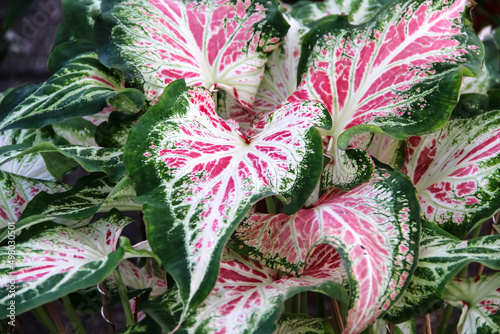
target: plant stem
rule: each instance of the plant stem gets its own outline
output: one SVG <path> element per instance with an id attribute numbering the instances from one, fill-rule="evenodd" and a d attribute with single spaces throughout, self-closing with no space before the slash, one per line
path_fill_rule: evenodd
<path id="1" fill-rule="evenodd" d="M 267 208 L 269 214 L 276 214 L 276 206 L 274 200 L 275 199 L 271 196 L 272 197 L 267 197 L 266 196 L 265 201 Z"/>
<path id="2" fill-rule="evenodd" d="M 446 332 L 448 325 L 450 319 L 454 309 L 454 307 L 450 305 L 449 304 L 446 308 L 440 321 L 440 324 L 438 328 L 438 334 L 443 334 Z"/>
<path id="3" fill-rule="evenodd" d="M 86 332 L 76 311 L 68 295 L 67 295 L 63 297 L 62 296 L 62 300 L 66 311 L 69 318 L 70 319 L 76 334 L 82 334 L 86 333 Z"/>
<path id="4" fill-rule="evenodd" d="M 32 311 L 35 316 L 45 328 L 49 330 L 49 333 L 54 334 L 58 334 L 59 332 L 57 328 L 54 324 L 50 318 L 50 317 L 43 308 L 43 306 L 40 306 L 36 308 L 32 310 Z"/>
<path id="5" fill-rule="evenodd" d="M 58 331 L 59 334 L 67 334 L 67 331 L 59 315 L 58 310 L 56 310 L 55 306 L 55 302 L 50 302 L 52 303 L 45 304 L 46 309 L 48 313 L 55 323 L 57 327 Z"/>
<path id="6" fill-rule="evenodd" d="M 425 316 L 426 324 L 426 329 L 425 333 L 428 334 L 432 334 L 432 330 L 430 318 L 430 314 L 426 314 Z"/>
<path id="7" fill-rule="evenodd" d="M 114 272 L 114 278 L 117 285 L 118 290 L 120 298 L 124 311 L 127 326 L 130 327 L 135 325 L 134 317 L 132 312 L 127 294 L 121 275 L 118 270 L 119 269 L 115 269 Z"/>
<path id="8" fill-rule="evenodd" d="M 336 323 L 337 328 L 340 333 L 343 333 L 344 331 L 344 327 L 338 304 L 336 300 L 332 298 L 331 297 L 331 302 L 333 309 L 333 316 L 334 320 Z"/>

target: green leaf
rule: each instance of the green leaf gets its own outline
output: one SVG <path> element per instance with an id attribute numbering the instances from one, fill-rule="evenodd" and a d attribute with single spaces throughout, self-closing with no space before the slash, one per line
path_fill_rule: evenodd
<path id="1" fill-rule="evenodd" d="M 298 334 L 326 334 L 329 333 L 325 331 L 325 325 L 322 319 L 314 318 L 301 314 L 285 314 L 280 317 L 277 323 L 275 334 L 287 334 L 291 333 Z"/>
<path id="2" fill-rule="evenodd" d="M 87 226 L 77 229 L 61 226 L 48 229 L 32 237 L 28 241 L 16 243 L 14 255 L 10 254 L 8 246 L 0 248 L 0 301 L 1 305 L 7 305 L 14 297 L 9 294 L 12 279 L 15 279 L 15 299 L 16 312 L 22 313 L 78 290 L 97 284 L 107 277 L 122 260 L 124 252 L 120 246 L 116 247 L 119 235 L 123 227 L 131 222 L 131 218 L 125 218 L 115 210 L 103 218 Z M 7 317 L 8 311 L 5 306 L 0 312 L 0 318 Z"/>
<path id="3" fill-rule="evenodd" d="M 496 273 L 489 275 L 485 275 L 463 279 L 457 279 L 449 283 L 446 287 L 445 301 L 453 306 L 462 308 L 462 314 L 458 324 L 457 329 L 460 334 L 479 334 L 496 333 L 500 332 L 500 273 Z"/>
<path id="4" fill-rule="evenodd" d="M 96 54 L 88 53 L 74 58 L 44 83 L 35 91 L 12 109 L 1 106 L 0 115 L 4 116 L 0 122 L 0 130 L 4 130 L 16 128 L 37 128 L 64 120 L 69 118 L 95 114 L 107 106 L 106 99 L 115 96 L 117 91 L 123 88 L 124 82 L 120 73 L 115 70 L 108 69 L 99 62 Z"/>
<path id="5" fill-rule="evenodd" d="M 125 174 L 125 169 L 123 162 L 122 150 L 115 148 L 104 148 L 96 146 L 81 146 L 77 145 L 73 146 L 67 145 L 56 145 L 46 142 L 41 143 L 22 151 L 11 157 L 10 159 L 17 159 L 25 155 L 35 153 L 58 153 L 68 158 L 73 159 L 87 171 L 90 172 L 105 172 L 113 182 L 122 178 Z"/>
<path id="6" fill-rule="evenodd" d="M 442 307 L 442 299 L 445 294 L 445 285 L 454 278 L 464 266 L 472 262 L 478 262 L 495 270 L 500 270 L 500 235 L 480 237 L 466 241 L 462 241 L 426 222 L 422 231 L 419 254 L 419 260 L 414 274 L 407 288 L 401 297 L 385 316 L 386 319 L 394 323 L 403 322 L 436 309 Z"/>
<path id="7" fill-rule="evenodd" d="M 68 143 L 72 145 L 91 146 L 97 146 L 95 139 L 96 126 L 89 121 L 81 118 L 72 118 L 52 125 L 52 128 L 57 135 L 65 139 Z"/>
<path id="8" fill-rule="evenodd" d="M 50 55 L 48 62 L 48 66 L 49 72 L 53 74 L 60 70 L 70 61 L 74 58 L 82 54 L 90 52 L 96 52 L 95 47 L 92 43 L 85 41 L 66 41 L 54 47 Z"/>
<path id="9" fill-rule="evenodd" d="M 117 110 L 122 112 L 126 114 L 133 114 L 138 112 L 145 104 L 145 98 L 143 94 L 139 90 L 132 88 L 125 88 L 117 93 L 117 95 L 113 97 L 109 97 L 107 100 L 108 104 Z"/>

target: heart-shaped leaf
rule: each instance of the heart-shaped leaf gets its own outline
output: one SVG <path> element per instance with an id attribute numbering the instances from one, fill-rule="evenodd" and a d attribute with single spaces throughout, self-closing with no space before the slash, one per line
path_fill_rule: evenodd
<path id="1" fill-rule="evenodd" d="M 159 98 L 166 85 L 179 78 L 184 78 L 189 85 L 211 88 L 219 87 L 235 97 L 246 109 L 251 110 L 255 94 L 263 73 L 267 53 L 275 49 L 287 31 L 288 26 L 277 9 L 275 2 L 258 0 L 246 1 L 239 0 L 207 1 L 156 0 L 150 1 L 140 0 L 128 1 L 114 0 L 114 6 L 102 15 L 97 25 L 97 41 L 100 58 L 106 65 L 122 69 L 133 77 L 140 77 L 147 99 L 155 101 Z"/>
<path id="2" fill-rule="evenodd" d="M 492 111 L 472 118 L 450 120 L 441 130 L 427 135 L 411 137 L 407 142 L 406 161 L 401 170 L 411 178 L 417 190 L 422 209 L 422 218 L 438 225 L 450 233 L 463 238 L 473 226 L 493 215 L 500 207 L 500 189 L 498 185 L 500 181 L 500 111 Z"/>
<path id="3" fill-rule="evenodd" d="M 299 73 L 302 77 L 299 87 L 290 99 L 309 99 L 322 101 L 332 114 L 334 127 L 327 133 L 337 140 L 340 149 L 345 149 L 354 134 L 362 132 L 384 132 L 399 140 L 410 136 L 437 130 L 446 122 L 457 100 L 462 76 L 461 71 L 464 65 L 468 67 L 465 72 L 479 73 L 483 51 L 481 42 L 471 29 L 467 17 L 470 0 L 409 0 L 393 3 L 365 25 L 351 26 L 344 17 L 330 16 L 321 20 L 306 36 L 304 52 L 299 65 Z"/>
<path id="4" fill-rule="evenodd" d="M 27 241 L 16 243 L 14 255 L 9 253 L 9 246 L 0 248 L 0 301 L 3 305 L 7 305 L 11 296 L 9 292 L 13 280 L 15 283 L 15 300 L 16 312 L 22 313 L 43 304 L 54 300 L 74 291 L 96 284 L 104 280 L 123 258 L 124 250 L 116 245 L 121 231 L 125 225 L 131 222 L 131 218 L 125 218 L 115 211 L 100 220 L 79 229 L 73 229 L 63 226 L 58 226 L 42 230 Z M 0 318 L 4 318 L 9 313 L 5 306 L 0 312 Z"/>
<path id="5" fill-rule="evenodd" d="M 491 333 L 500 332 L 500 273 L 490 275 L 485 275 L 463 279 L 457 279 L 449 283 L 446 287 L 446 292 L 445 301 L 451 305 L 462 308 L 462 313 L 457 328 L 459 334 Z"/>
<path id="6" fill-rule="evenodd" d="M 459 271 L 466 265 L 472 262 L 478 262 L 496 270 L 500 270 L 500 235 L 480 237 L 466 241 L 462 241 L 426 222 L 423 226 L 419 252 L 419 260 L 415 272 L 402 296 L 388 312 L 384 317 L 394 323 L 399 323 L 430 312 L 437 308 L 442 307 L 442 299 L 445 293 L 445 285 L 456 276 Z"/>
<path id="7" fill-rule="evenodd" d="M 294 212 L 301 207 L 317 184 L 322 166 L 322 144 L 320 135 L 313 125 L 330 127 L 328 113 L 320 104 L 313 102 L 287 104 L 267 117 L 267 122 L 260 134 L 250 139 L 237 130 L 234 124 L 225 121 L 216 115 L 214 102 L 208 90 L 200 88 L 188 88 L 183 81 L 178 80 L 168 86 L 159 102 L 148 110 L 132 129 L 125 150 L 125 162 L 130 175 L 135 179 L 138 196 L 145 202 L 144 211 L 149 241 L 154 251 L 159 255 L 167 270 L 177 281 L 183 301 L 188 304 L 197 304 L 207 296 L 215 282 L 221 253 L 225 243 L 235 227 L 256 201 L 266 196 L 277 195 L 285 202 L 285 209 Z"/>
<path id="8" fill-rule="evenodd" d="M 320 199 L 314 208 L 301 210 L 292 216 L 263 214 L 252 214 L 238 226 L 233 239 L 233 248 L 258 260 L 265 265 L 288 272 L 302 274 L 310 251 L 316 244 L 329 243 L 338 250 L 346 266 L 349 276 L 351 298 L 348 315 L 347 332 L 360 332 L 391 306 L 404 290 L 416 264 L 419 235 L 419 208 L 414 189 L 408 179 L 400 172 L 379 171 L 371 181 L 349 191 L 337 189 L 329 189 Z"/>

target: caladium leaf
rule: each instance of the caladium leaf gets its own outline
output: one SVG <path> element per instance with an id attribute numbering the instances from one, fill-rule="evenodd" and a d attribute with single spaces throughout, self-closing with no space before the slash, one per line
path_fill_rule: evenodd
<path id="1" fill-rule="evenodd" d="M 309 29 L 290 16 L 285 15 L 284 17 L 290 25 L 288 32 L 279 48 L 272 53 L 266 65 L 264 75 L 258 89 L 254 105 L 252 110 L 257 113 L 272 112 L 275 108 L 286 100 L 297 89 L 297 71 L 301 53 L 303 35 L 309 31 Z"/>
<path id="2" fill-rule="evenodd" d="M 17 222 L 29 201 L 33 199 L 39 192 L 50 193 L 57 193 L 65 190 L 66 186 L 53 182 L 33 179 L 1 171 L 0 172 L 0 228 L 4 227 L 10 222 Z"/>
<path id="3" fill-rule="evenodd" d="M 308 45 L 299 65 L 299 73 L 302 77 L 298 90 L 288 100 L 309 99 L 322 101 L 332 114 L 334 127 L 325 133 L 338 140 L 338 148 L 345 149 L 354 134 L 364 132 L 384 132 L 396 139 L 403 139 L 410 136 L 437 130 L 446 122 L 457 100 L 462 76 L 461 70 L 466 66 L 465 74 L 479 73 L 483 51 L 481 42 L 471 30 L 467 18 L 467 11 L 471 2 L 467 0 L 424 0 L 411 0 L 393 4 L 382 11 L 372 20 L 362 26 L 350 26 L 344 17 L 330 16 L 323 19 L 306 35 L 304 43 Z"/>
<path id="4" fill-rule="evenodd" d="M 16 159 L 28 154 L 37 153 L 58 153 L 74 160 L 88 172 L 105 172 L 109 176 L 111 180 L 116 181 L 122 178 L 125 174 L 125 168 L 123 164 L 123 153 L 121 149 L 115 148 L 105 148 L 97 146 L 85 146 L 57 145 L 47 142 L 43 142 L 20 152 L 10 158 L 12 159 Z"/>
<path id="5" fill-rule="evenodd" d="M 38 306 L 56 299 L 74 291 L 99 283 L 119 264 L 123 257 L 124 251 L 120 247 L 116 247 L 120 232 L 125 225 L 131 222 L 131 218 L 125 218 L 119 212 L 115 211 L 105 217 L 87 226 L 77 229 L 61 226 L 43 230 L 35 236 L 31 237 L 28 241 L 16 243 L 14 260 L 9 256 L 8 247 L 0 247 L 0 284 L 2 288 L 0 294 L 0 302 L 5 306 L 9 299 L 9 291 L 5 287 L 15 280 L 15 287 L 16 312 L 22 313 Z M 0 313 L 0 318 L 4 318 L 8 311 L 5 307 Z"/>
<path id="6" fill-rule="evenodd" d="M 51 175 L 45 163 L 42 155 L 38 154 L 33 154 L 25 155 L 16 159 L 8 160 L 17 154 L 17 151 L 7 150 L 8 147 L 13 147 L 10 145 L 15 145 L 19 148 L 27 148 L 41 140 L 47 139 L 41 131 L 33 130 L 26 130 L 8 130 L 0 133 L 0 145 L 2 153 L 0 153 L 0 170 L 30 178 L 45 180 L 54 180 L 54 176 Z"/>
<path id="7" fill-rule="evenodd" d="M 368 21 L 370 19 L 382 8 L 384 4 L 389 2 L 389 0 L 327 0 L 320 2 L 302 0 L 294 3 L 285 5 L 286 13 L 287 13 L 304 24 L 311 25 L 316 21 L 328 15 L 348 15 L 348 19 L 351 24 L 358 25 Z"/>
<path id="8" fill-rule="evenodd" d="M 238 226 L 232 241 L 232 247 L 242 253 L 258 260 L 265 265 L 285 271 L 299 274 L 303 272 L 309 252 L 315 245 L 324 243 L 332 245 L 338 250 L 348 271 L 351 296 L 348 315 L 347 332 L 360 332 L 391 306 L 404 290 L 416 264 L 419 235 L 419 208 L 414 189 L 408 179 L 400 172 L 378 171 L 371 181 L 349 191 L 330 189 L 322 196 L 314 208 L 301 210 L 292 216 L 263 214 L 252 214 Z"/>
<path id="9" fill-rule="evenodd" d="M 498 186 L 500 178 L 500 112 L 492 111 L 472 118 L 451 120 L 439 131 L 428 135 L 411 137 L 407 142 L 406 161 L 401 170 L 411 178 L 417 190 L 422 209 L 422 218 L 438 225 L 447 231 L 460 237 L 464 237 L 474 225 L 486 219 L 495 213 L 500 207 L 500 190 Z"/>
<path id="10" fill-rule="evenodd" d="M 154 273 L 148 273 L 145 267 L 139 268 L 130 261 L 126 260 L 127 261 L 122 261 L 118 267 L 122 278 L 125 285 L 134 289 L 152 289 L 149 295 L 154 298 L 163 294 L 167 291 L 167 281 L 154 275 Z"/>
<path id="11" fill-rule="evenodd" d="M 96 126 L 91 122 L 81 118 L 72 118 L 52 125 L 52 128 L 56 134 L 66 140 L 72 145 L 93 146 L 97 146 L 95 139 Z"/>
<path id="12" fill-rule="evenodd" d="M 479 262 L 495 270 L 500 270 L 500 236 L 496 235 L 481 237 L 465 241 L 460 240 L 432 225 L 427 222 L 423 225 L 419 253 L 419 260 L 415 272 L 402 296 L 386 314 L 385 318 L 394 323 L 402 322 L 432 311 L 442 306 L 442 299 L 445 293 L 445 285 L 456 276 L 459 271 L 466 265 L 472 262 Z"/>
<path id="13" fill-rule="evenodd" d="M 391 333 L 396 334 L 417 334 L 417 328 L 416 324 L 415 319 L 402 323 L 398 324 L 393 324 L 393 328 Z M 387 334 L 389 327 L 389 323 L 379 318 L 374 324 L 371 332 L 367 332 L 364 334 Z"/>
<path id="14" fill-rule="evenodd" d="M 206 88 L 220 88 L 235 97 L 245 108 L 250 110 L 264 69 L 267 53 L 275 49 L 286 33 L 288 26 L 277 9 L 276 2 L 259 0 L 245 1 L 238 0 L 214 1 L 144 0 L 124 1 L 114 0 L 114 6 L 102 15 L 96 29 L 98 31 L 97 42 L 100 58 L 106 65 L 122 69 L 126 72 L 132 72 L 134 77 L 142 77 L 142 83 L 148 100 L 157 100 L 166 85 L 179 78 L 184 78 L 189 85 L 200 85 Z"/>
<path id="15" fill-rule="evenodd" d="M 322 144 L 320 135 L 313 125 L 330 127 L 328 112 L 316 102 L 310 102 L 285 105 L 269 116 L 261 133 L 253 138 L 246 137 L 216 114 L 214 102 L 209 92 L 202 88 L 188 88 L 181 79 L 168 86 L 159 102 L 148 110 L 132 129 L 125 147 L 125 164 L 130 175 L 135 179 L 137 192 L 141 200 L 146 202 L 144 209 L 148 238 L 153 249 L 160 257 L 167 270 L 177 281 L 183 301 L 187 304 L 197 304 L 206 297 L 215 283 L 222 248 L 237 224 L 255 202 L 264 197 L 276 194 L 285 202 L 285 210 L 295 211 L 305 202 L 317 183 L 322 165 Z M 178 251 L 171 252 L 172 247 Z"/>
<path id="16" fill-rule="evenodd" d="M 281 310 L 283 302 L 288 298 L 303 291 L 314 291 L 323 293 L 346 302 L 347 294 L 341 285 L 345 276 L 345 272 L 339 256 L 333 248 L 327 245 L 322 245 L 317 248 L 308 264 L 308 269 L 299 277 L 288 276 L 280 277 L 278 271 L 263 267 L 258 263 L 247 259 L 231 251 L 225 251 L 222 260 L 218 280 L 213 290 L 204 302 L 190 313 L 180 328 L 180 333 L 192 332 L 223 333 L 271 333 L 275 328 L 275 321 Z"/>
<path id="17" fill-rule="evenodd" d="M 286 314 L 281 316 L 276 326 L 275 334 L 286 334 L 290 333 L 299 334 L 324 334 L 328 333 L 325 329 L 326 324 L 321 320 L 323 319 L 313 318 L 303 314 Z"/>
<path id="18" fill-rule="evenodd" d="M 375 158 L 379 161 L 395 169 L 400 169 L 404 163 L 405 157 L 405 142 L 396 140 L 389 136 L 381 133 L 373 133 L 369 145 L 366 147 L 366 151 L 370 156 Z"/>
<path id="19" fill-rule="evenodd" d="M 124 88 L 124 80 L 119 71 L 108 69 L 99 62 L 95 53 L 88 53 L 79 56 L 70 61 L 30 95 L 6 114 L 0 122 L 0 130 L 4 130 L 16 128 L 37 128 L 64 120 L 69 118 L 95 114 L 107 106 L 106 98 L 117 96 L 117 92 Z"/>
<path id="20" fill-rule="evenodd" d="M 485 275 L 463 279 L 457 279 L 449 283 L 446 287 L 446 292 L 445 301 L 451 305 L 462 308 L 462 313 L 457 328 L 459 334 L 492 333 L 500 332 L 500 273 L 489 275 Z"/>

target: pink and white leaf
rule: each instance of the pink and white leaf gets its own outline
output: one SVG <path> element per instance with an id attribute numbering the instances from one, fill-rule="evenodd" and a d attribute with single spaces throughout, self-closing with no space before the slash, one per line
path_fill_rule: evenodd
<path id="1" fill-rule="evenodd" d="M 325 243 L 333 246 L 339 251 L 349 274 L 351 299 L 349 305 L 348 320 L 346 332 L 351 333 L 360 332 L 388 309 L 403 291 L 414 269 L 419 236 L 418 203 L 410 182 L 399 171 L 391 174 L 378 174 L 369 182 L 348 191 L 337 189 L 328 189 L 313 209 L 304 209 L 291 216 L 284 215 L 252 214 L 238 226 L 232 241 L 232 247 L 268 266 L 288 272 L 300 274 L 307 270 L 306 266 L 310 250 L 316 245 Z"/>
<path id="2" fill-rule="evenodd" d="M 329 17 L 320 21 L 307 36 L 310 46 L 299 68 L 303 76 L 297 91 L 288 100 L 307 99 L 322 101 L 332 114 L 334 127 L 328 133 L 337 140 L 339 148 L 345 149 L 354 133 L 370 131 L 383 131 L 398 139 L 438 129 L 445 121 L 454 107 L 460 85 L 462 67 L 467 66 L 475 73 L 479 72 L 482 52 L 481 44 L 476 35 L 470 31 L 466 16 L 471 0 L 414 0 L 395 4 L 365 25 L 351 26 L 340 17 Z"/>
<path id="3" fill-rule="evenodd" d="M 67 189 L 64 185 L 48 181 L 33 179 L 1 171 L 0 172 L 0 228 L 6 227 L 8 223 L 13 223 L 18 221 L 27 204 L 40 192 L 52 193 L 56 193 L 64 191 Z"/>
<path id="4" fill-rule="evenodd" d="M 267 54 L 276 48 L 286 33 L 287 25 L 272 2 L 250 1 L 206 1 L 154 0 L 134 0 L 116 4 L 109 14 L 114 18 L 113 26 L 109 32 L 110 44 L 119 52 L 121 60 L 133 67 L 142 76 L 146 98 L 153 102 L 158 99 L 166 85 L 179 78 L 184 78 L 188 85 L 200 86 L 210 89 L 219 88 L 234 96 L 245 109 L 251 110 L 257 88 L 262 77 Z"/>
<path id="5" fill-rule="evenodd" d="M 38 233 L 27 241 L 16 243 L 13 261 L 8 255 L 9 247 L 1 247 L 0 252 L 2 253 L 0 265 L 0 285 L 3 289 L 0 295 L 0 301 L 4 304 L 8 302 L 9 296 L 6 286 L 14 280 L 16 285 L 16 311 L 22 312 L 61 297 L 71 292 L 99 283 L 118 265 L 123 256 L 123 249 L 118 250 L 116 246 L 121 231 L 131 220 L 114 211 L 103 218 L 86 226 L 74 229 L 64 226 L 54 226 Z"/>
<path id="6" fill-rule="evenodd" d="M 498 111 L 491 111 L 472 118 L 462 119 L 452 119 L 439 131 L 427 135 L 411 137 L 407 142 L 406 159 L 402 171 L 410 177 L 417 190 L 422 209 L 422 218 L 438 225 L 449 232 L 458 236 L 465 236 L 474 225 L 492 215 L 500 206 L 500 191 L 498 187 L 500 164 L 500 115 Z"/>
<path id="7" fill-rule="evenodd" d="M 274 194 L 280 196 L 287 205 L 293 208 L 302 206 L 316 185 L 322 165 L 322 150 L 321 137 L 313 125 L 328 125 L 328 113 L 319 103 L 311 102 L 286 104 L 267 117 L 265 122 L 259 123 L 260 133 L 254 137 L 248 138 L 216 114 L 214 102 L 209 91 L 201 88 L 186 88 L 180 80 L 169 86 L 159 103 L 151 108 L 132 131 L 127 144 L 135 149 L 125 148 L 125 162 L 130 174 L 136 181 L 139 195 L 155 193 L 159 195 L 146 195 L 145 217 L 151 237 L 150 243 L 155 253 L 165 256 L 162 260 L 168 270 L 177 279 L 184 302 L 201 299 L 197 294 L 201 286 L 208 289 L 207 281 L 217 268 L 220 256 L 217 252 L 225 242 L 237 224 L 255 202 L 264 197 Z M 170 252 L 169 244 L 174 236 L 181 252 Z M 168 213 L 158 214 L 167 205 Z M 165 110 L 173 110 L 172 115 L 165 114 Z M 310 185 L 310 179 L 316 179 L 315 183 Z M 179 275 L 188 275 L 181 280 Z"/>
<path id="8" fill-rule="evenodd" d="M 459 334 L 488 333 L 493 333 L 500 332 L 500 273 L 496 273 L 489 275 L 485 275 L 463 279 L 457 279 L 449 283 L 446 287 L 446 292 L 445 301 L 451 305 L 462 309 L 462 313 L 457 327 Z"/>
<path id="9" fill-rule="evenodd" d="M 271 333 L 275 328 L 275 320 L 281 311 L 284 300 L 300 292 L 312 290 L 325 293 L 329 293 L 333 289 L 337 289 L 347 297 L 341 286 L 344 282 L 346 275 L 340 257 L 332 247 L 325 245 L 317 247 L 308 264 L 308 269 L 299 277 L 290 276 L 280 277 L 278 271 L 263 267 L 258 263 L 247 259 L 231 251 L 226 251 L 223 255 L 218 279 L 214 289 L 204 302 L 190 316 L 186 324 L 190 332 L 198 331 L 216 333 L 233 333 L 254 332 Z"/>

